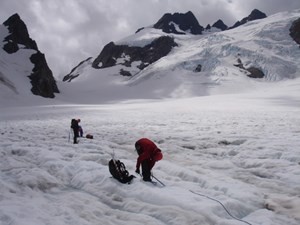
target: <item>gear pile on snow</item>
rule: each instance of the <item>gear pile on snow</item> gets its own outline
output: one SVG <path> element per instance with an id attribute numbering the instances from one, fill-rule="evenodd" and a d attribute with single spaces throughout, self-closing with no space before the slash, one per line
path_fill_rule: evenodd
<path id="1" fill-rule="evenodd" d="M 119 160 L 111 159 L 109 162 L 108 167 L 109 165 L 109 170 L 112 176 L 120 182 L 122 183 L 126 183 L 130 184 L 133 178 L 135 178 L 135 176 L 131 175 L 129 177 L 129 173 L 126 169 L 124 163 L 123 163 Z"/>

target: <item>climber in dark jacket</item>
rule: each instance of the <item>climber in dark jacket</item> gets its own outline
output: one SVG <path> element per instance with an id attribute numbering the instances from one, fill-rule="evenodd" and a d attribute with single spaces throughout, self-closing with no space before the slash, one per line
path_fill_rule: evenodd
<path id="1" fill-rule="evenodd" d="M 79 124 L 78 124 L 80 121 L 80 119 L 72 119 L 71 123 L 71 127 L 73 130 L 74 135 L 73 140 L 73 144 L 78 144 L 77 138 L 79 137 Z"/>

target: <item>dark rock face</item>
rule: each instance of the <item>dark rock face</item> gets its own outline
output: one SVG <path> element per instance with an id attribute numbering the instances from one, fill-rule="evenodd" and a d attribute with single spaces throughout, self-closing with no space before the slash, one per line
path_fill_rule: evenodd
<path id="1" fill-rule="evenodd" d="M 250 74 L 249 73 L 248 77 L 255 78 L 263 78 L 265 76 L 263 72 L 258 68 L 254 67 L 249 67 L 251 68 L 246 69 Z"/>
<path id="2" fill-rule="evenodd" d="M 194 71 L 195 72 L 201 72 L 202 70 L 202 65 L 200 64 L 198 64 Z"/>
<path id="3" fill-rule="evenodd" d="M 59 93 L 56 83 L 53 77 L 52 72 L 48 66 L 45 57 L 42 53 L 38 51 L 37 53 L 32 55 L 30 58 L 31 61 L 34 65 L 34 69 L 33 67 L 32 73 L 29 77 L 31 80 L 32 88 L 31 90 L 33 94 L 41 96 L 47 98 L 53 98 L 55 97 L 54 93 Z"/>
<path id="4" fill-rule="evenodd" d="M 178 46 L 174 41 L 174 39 L 168 36 L 163 36 L 156 39 L 150 44 L 143 47 L 132 47 L 125 45 L 116 45 L 112 42 L 111 42 L 105 46 L 98 57 L 94 61 L 92 64 L 92 68 L 105 68 L 115 66 L 118 58 L 122 58 L 125 55 L 130 57 L 121 64 L 125 66 L 130 67 L 132 62 L 139 61 L 143 62 L 138 66 L 141 70 L 146 67 L 150 64 L 154 62 L 167 55 L 171 51 L 173 47 Z M 130 74 L 126 73 L 126 77 Z"/>
<path id="5" fill-rule="evenodd" d="M 8 29 L 10 33 L 4 40 L 6 43 L 3 48 L 7 53 L 11 54 L 17 52 L 19 49 L 18 45 L 20 44 L 25 46 L 25 48 L 30 49 L 38 51 L 29 58 L 34 65 L 32 73 L 29 77 L 31 81 L 32 86 L 31 90 L 33 94 L 49 98 L 55 98 L 54 93 L 60 93 L 57 87 L 56 82 L 53 76 L 52 72 L 48 66 L 44 55 L 38 49 L 36 42 L 30 38 L 27 28 L 25 24 L 21 19 L 18 14 L 14 14 L 7 20 L 3 23 Z"/>
<path id="6" fill-rule="evenodd" d="M 244 18 L 241 22 L 243 23 L 245 19 L 245 22 L 251 21 L 259 19 L 262 19 L 267 17 L 266 14 L 257 9 L 254 9 L 250 14 L 248 17 L 249 18 Z"/>
<path id="7" fill-rule="evenodd" d="M 292 25 L 290 29 L 290 35 L 294 40 L 294 41 L 300 45 L 300 18 L 298 19 L 292 23 Z"/>
<path id="8" fill-rule="evenodd" d="M 132 76 L 132 74 L 130 72 L 123 69 L 121 69 L 120 72 L 121 75 L 124 76 Z"/>
<path id="9" fill-rule="evenodd" d="M 137 33 L 144 29 L 144 27 L 142 27 L 138 29 L 135 33 Z"/>
<path id="10" fill-rule="evenodd" d="M 219 20 L 212 25 L 212 27 L 214 27 L 222 30 L 223 31 L 228 29 L 228 26 L 224 24 L 224 22 L 223 21 L 219 19 Z"/>
<path id="11" fill-rule="evenodd" d="M 205 29 L 206 30 L 210 30 L 211 29 L 211 25 L 209 24 L 208 24 Z"/>
<path id="12" fill-rule="evenodd" d="M 265 76 L 265 75 L 261 69 L 254 67 L 245 68 L 240 58 L 238 58 L 237 62 L 238 63 L 233 65 L 239 68 L 248 72 L 249 74 L 246 76 L 253 78 L 264 78 Z"/>
<path id="13" fill-rule="evenodd" d="M 190 11 L 184 14 L 180 13 L 171 14 L 169 13 L 166 14 L 153 26 L 154 28 L 163 30 L 163 32 L 167 33 L 182 34 L 186 34 L 184 33 L 186 32 L 190 32 L 192 34 L 201 34 L 204 29 L 198 22 L 196 18 L 193 13 Z M 176 30 L 176 28 L 174 24 L 178 25 L 178 26 L 181 31 Z"/>
<path id="14" fill-rule="evenodd" d="M 13 53 L 19 50 L 18 44 L 22 44 L 23 45 L 27 48 L 29 49 L 38 50 L 35 40 L 34 42 L 29 36 L 27 28 L 25 24 L 21 19 L 18 14 L 14 14 L 7 20 L 3 23 L 8 29 L 10 34 L 3 40 L 9 42 L 5 44 L 4 49 L 5 51 L 9 53 Z"/>
<path id="15" fill-rule="evenodd" d="M 256 9 L 254 9 L 250 14 L 249 16 L 244 18 L 240 21 L 237 22 L 231 27 L 228 29 L 232 29 L 244 24 L 250 21 L 256 20 L 258 19 L 262 19 L 267 17 L 266 14 Z"/>

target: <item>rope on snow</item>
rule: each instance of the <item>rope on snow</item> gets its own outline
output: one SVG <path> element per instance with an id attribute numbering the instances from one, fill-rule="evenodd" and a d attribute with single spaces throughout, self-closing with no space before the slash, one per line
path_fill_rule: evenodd
<path id="1" fill-rule="evenodd" d="M 238 218 L 232 215 L 227 209 L 222 202 L 219 201 L 215 199 L 205 195 L 195 192 L 191 190 L 188 190 L 192 193 L 203 197 L 205 197 L 211 200 L 218 202 L 225 210 L 228 214 L 230 216 L 234 219 L 245 223 L 249 225 L 253 225 L 252 224 L 248 222 Z"/>

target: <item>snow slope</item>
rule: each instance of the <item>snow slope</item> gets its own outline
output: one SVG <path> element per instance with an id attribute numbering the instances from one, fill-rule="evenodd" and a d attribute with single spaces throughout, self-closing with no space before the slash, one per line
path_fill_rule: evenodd
<path id="1" fill-rule="evenodd" d="M 6 225 L 43 224 L 68 225 L 133 224 L 159 224 L 180 225 L 184 224 L 233 225 L 245 224 L 274 225 L 298 225 L 300 221 L 299 213 L 300 207 L 300 127 L 300 101 L 299 94 L 300 80 L 296 79 L 297 83 L 290 81 L 282 82 L 279 89 L 271 88 L 245 94 L 207 96 L 177 100 L 154 101 L 150 102 L 97 105 L 61 105 L 9 108 L 1 109 L 0 120 L 0 169 L 0 224 Z M 117 158 L 124 162 L 130 174 L 134 174 L 137 155 L 134 150 L 134 142 L 142 137 L 147 137 L 155 141 L 163 151 L 164 157 L 153 169 L 154 176 L 164 183 L 165 187 L 144 183 L 138 176 L 131 185 L 122 184 L 112 178 L 107 167 L 113 151 Z M 95 139 L 81 139 L 77 146 L 68 141 L 70 118 L 80 118 L 85 133 L 94 134 Z"/>

